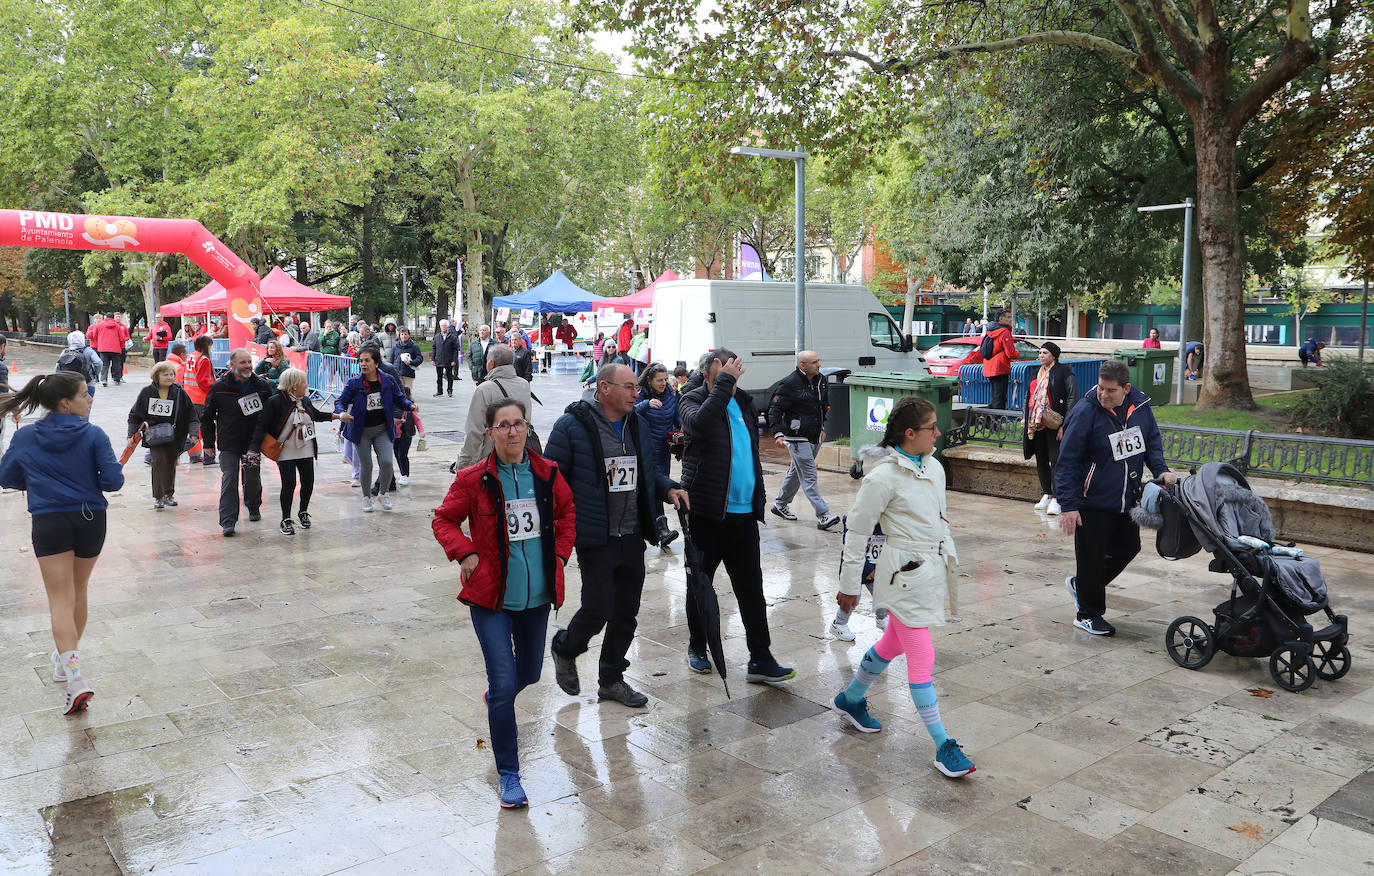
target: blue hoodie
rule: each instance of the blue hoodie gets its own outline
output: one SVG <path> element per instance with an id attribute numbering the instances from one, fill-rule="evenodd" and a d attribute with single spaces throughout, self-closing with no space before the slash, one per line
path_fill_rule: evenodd
<path id="1" fill-rule="evenodd" d="M 31 426 L 17 430 L 0 464 L 0 486 L 27 491 L 28 511 L 33 514 L 105 509 L 108 503 L 102 493 L 120 490 L 124 483 L 123 470 L 115 456 L 108 435 L 101 429 L 78 415 L 50 413 Z"/>

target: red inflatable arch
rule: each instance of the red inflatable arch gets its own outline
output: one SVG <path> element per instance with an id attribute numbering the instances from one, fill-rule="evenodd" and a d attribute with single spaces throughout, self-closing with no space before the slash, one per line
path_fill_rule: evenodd
<path id="1" fill-rule="evenodd" d="M 228 292 L 229 338 L 232 349 L 242 347 L 252 339 L 250 319 L 264 315 L 265 307 L 260 295 L 259 275 L 197 221 L 181 219 L 153 219 L 15 210 L 0 210 L 0 246 L 13 246 L 134 252 L 163 252 L 183 254 L 223 286 Z"/>

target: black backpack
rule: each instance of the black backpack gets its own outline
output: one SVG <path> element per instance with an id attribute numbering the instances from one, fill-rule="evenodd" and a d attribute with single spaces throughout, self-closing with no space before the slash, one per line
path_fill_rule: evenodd
<path id="1" fill-rule="evenodd" d="M 84 378 L 89 379 L 88 365 L 83 352 L 72 349 L 67 349 L 60 356 L 56 365 L 56 371 L 69 371 L 79 374 Z"/>
<path id="2" fill-rule="evenodd" d="M 996 348 L 996 343 L 991 331 L 984 334 L 980 343 L 979 352 L 984 361 L 989 361 L 995 356 Z"/>

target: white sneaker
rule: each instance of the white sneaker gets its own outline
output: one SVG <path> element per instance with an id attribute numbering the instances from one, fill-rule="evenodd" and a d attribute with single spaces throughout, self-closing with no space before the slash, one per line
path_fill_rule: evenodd
<path id="1" fill-rule="evenodd" d="M 360 478 L 352 478 L 350 481 L 350 487 L 356 488 L 360 487 Z"/>
<path id="2" fill-rule="evenodd" d="M 410 481 L 409 477 L 405 475 L 399 475 L 397 479 L 398 485 L 405 486 L 409 485 Z"/>
<path id="3" fill-rule="evenodd" d="M 875 614 L 875 624 L 879 630 L 885 630 L 888 623 L 888 615 L 886 611 L 881 614 Z"/>
<path id="4" fill-rule="evenodd" d="M 847 624 L 843 624 L 833 620 L 828 627 L 829 636 L 847 642 L 854 642 L 856 637 Z"/>
<path id="5" fill-rule="evenodd" d="M 1047 509 L 1053 500 L 1049 494 L 1044 494 L 1040 500 L 1034 505 L 1034 510 L 1043 511 Z"/>
<path id="6" fill-rule="evenodd" d="M 1061 514 L 1061 508 L 1057 500 L 1052 499 L 1047 510 L 1047 514 L 1052 515 L 1057 515 Z"/>
<path id="7" fill-rule="evenodd" d="M 378 501 L 382 509 L 389 511 L 392 510 L 393 506 L 388 494 L 384 492 L 378 494 Z"/>
<path id="8" fill-rule="evenodd" d="M 371 496 L 364 492 L 362 502 L 362 510 L 366 513 L 373 512 L 374 508 Z"/>
<path id="9" fill-rule="evenodd" d="M 86 709 L 90 700 L 94 695 L 82 676 L 77 674 L 67 682 L 65 715 L 69 716 Z"/>
<path id="10" fill-rule="evenodd" d="M 67 681 L 67 677 L 64 666 L 62 665 L 59 652 L 55 650 L 51 652 L 50 659 L 52 667 L 52 677 L 54 682 L 63 682 Z"/>

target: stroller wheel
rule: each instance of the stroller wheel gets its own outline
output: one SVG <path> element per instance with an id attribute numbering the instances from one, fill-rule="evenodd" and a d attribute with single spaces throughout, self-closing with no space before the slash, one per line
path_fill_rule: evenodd
<path id="1" fill-rule="evenodd" d="M 1351 664 L 1351 656 L 1348 647 L 1341 647 L 1338 651 L 1334 646 L 1335 642 L 1325 641 L 1316 643 L 1314 647 L 1313 659 L 1318 677 L 1329 681 L 1333 681 L 1341 678 L 1348 672 Z"/>
<path id="2" fill-rule="evenodd" d="M 1286 645 L 1275 651 L 1270 658 L 1270 672 L 1275 682 L 1284 689 L 1291 692 L 1300 692 L 1310 687 L 1317 677 L 1316 666 L 1310 656 L 1302 656 Z"/>
<path id="3" fill-rule="evenodd" d="M 1211 628 L 1198 617 L 1184 616 L 1173 621 L 1166 631 L 1165 640 L 1166 649 L 1173 660 L 1180 666 L 1186 669 L 1195 670 L 1202 668 L 1209 662 L 1214 653 L 1214 638 Z"/>

